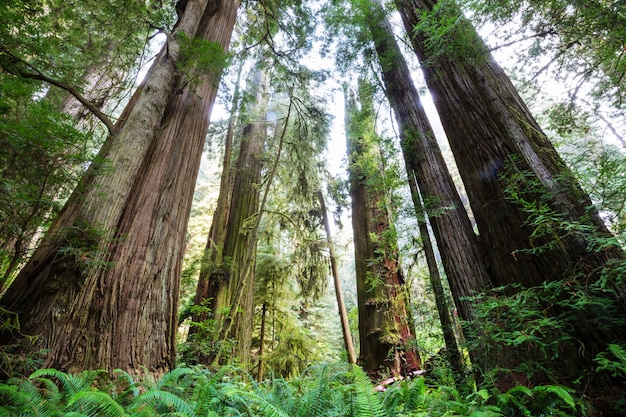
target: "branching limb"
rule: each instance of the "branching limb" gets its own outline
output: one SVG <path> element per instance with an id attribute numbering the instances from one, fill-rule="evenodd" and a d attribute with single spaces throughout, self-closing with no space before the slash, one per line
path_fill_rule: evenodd
<path id="1" fill-rule="evenodd" d="M 99 108 L 86 98 L 75 88 L 61 81 L 48 76 L 32 65 L 20 58 L 5 49 L 0 52 L 7 55 L 13 63 L 24 65 L 33 72 L 26 71 L 21 69 L 16 65 L 11 67 L 2 65 L 3 69 L 16 76 L 28 79 L 32 79 L 42 81 L 67 91 L 99 119 L 107 128 L 111 136 L 117 132 L 114 123 Z"/>

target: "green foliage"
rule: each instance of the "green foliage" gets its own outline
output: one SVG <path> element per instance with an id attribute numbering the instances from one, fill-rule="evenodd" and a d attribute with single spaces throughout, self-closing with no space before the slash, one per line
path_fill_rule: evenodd
<path id="1" fill-rule="evenodd" d="M 63 237 L 63 243 L 58 251 L 60 256 L 65 257 L 68 262 L 72 262 L 78 265 L 80 269 L 86 272 L 92 269 L 106 269 L 113 265 L 111 263 L 102 259 L 102 247 L 108 243 L 117 241 L 106 237 L 107 232 L 101 228 L 88 223 L 77 223 L 72 226 L 67 228 Z"/>
<path id="2" fill-rule="evenodd" d="M 572 374 L 567 375 L 567 369 L 558 369 L 559 375 L 550 365 L 554 360 L 578 351 L 581 347 L 574 335 L 578 332 L 583 332 L 597 328 L 609 328 L 620 325 L 623 320 L 617 316 L 614 305 L 603 290 L 570 279 L 547 282 L 540 286 L 525 288 L 518 286 L 497 288 L 474 298 L 476 319 L 472 328 L 479 329 L 479 334 L 470 329 L 474 343 L 470 349 L 477 349 L 486 361 L 483 366 L 490 367 L 488 358 L 498 358 L 499 367 L 490 369 L 487 379 L 494 380 L 505 378 L 510 374 L 522 379 L 528 378 L 535 381 L 571 383 L 585 378 L 590 375 Z M 613 369 L 611 363 L 606 361 L 606 355 L 599 358 L 606 367 L 600 367 L 595 370 Z"/>
<path id="3" fill-rule="evenodd" d="M 135 0 L 123 2 L 115 0 L 48 1 L 38 0 L 25 2 L 10 0 L 0 4 L 0 19 L 6 23 L 0 30 L 0 67 L 11 73 L 40 71 L 58 80 L 80 88 L 86 80 L 82 79 L 86 69 L 94 63 L 101 66 L 100 70 L 121 74 L 133 68 L 145 44 L 147 35 L 152 27 L 164 28 L 172 24 L 174 13 L 169 1 L 167 5 Z M 126 88 L 124 82 L 114 88 Z"/>
<path id="4" fill-rule="evenodd" d="M 500 26 L 498 42 L 515 45 L 519 67 L 535 75 L 550 66 L 564 79 L 576 80 L 572 88 L 572 95 L 576 96 L 581 86 L 581 80 L 592 85 L 594 98 L 601 100 L 610 100 L 614 106 L 623 109 L 624 103 L 626 60 L 624 60 L 624 45 L 626 45 L 626 15 L 623 1 L 519 0 L 468 0 L 464 2 L 475 12 L 476 17 Z"/>
<path id="5" fill-rule="evenodd" d="M 624 166 L 619 163 L 624 160 L 623 154 L 607 158 L 603 153 L 595 160 L 589 152 L 587 162 L 581 163 L 580 172 L 576 174 L 564 168 L 564 174 L 554 178 L 555 186 L 566 191 L 570 199 L 586 200 L 584 192 L 577 186 L 579 177 L 592 191 L 592 195 L 597 198 L 598 205 L 586 207 L 587 214 L 580 215 L 573 221 L 566 208 L 556 205 L 554 197 L 534 174 L 516 167 L 517 162 L 515 158 L 507 167 L 507 172 L 503 177 L 506 182 L 505 193 L 508 199 L 521 208 L 526 215 L 525 225 L 529 227 L 529 247 L 517 249 L 521 253 L 536 254 L 562 247 L 564 242 L 571 241 L 584 242 L 585 250 L 598 252 L 606 248 L 622 245 L 624 237 L 619 235 L 615 236 L 602 232 L 591 220 L 598 209 L 609 214 L 615 230 L 620 233 L 620 225 L 624 204 L 626 200 L 624 176 Z M 594 169 L 595 164 L 603 165 L 603 159 L 607 166 Z M 562 271 L 565 275 L 573 271 Z M 596 188 L 590 182 L 596 182 Z"/>
<path id="6" fill-rule="evenodd" d="M 414 28 L 415 35 L 424 39 L 426 49 L 428 53 L 428 62 L 421 63 L 427 66 L 430 62 L 445 54 L 448 60 L 457 60 L 475 63 L 479 63 L 488 57 L 485 46 L 477 36 L 472 26 L 464 17 L 458 5 L 456 0 L 444 0 L 435 2 L 431 10 L 424 10 L 420 12 L 419 22 Z"/>
<path id="7" fill-rule="evenodd" d="M 201 367 L 179 367 L 155 381 L 148 378 L 136 379 L 124 371 L 117 370 L 112 376 L 96 371 L 73 375 L 53 370 L 42 370 L 28 378 L 11 380 L 0 383 L 0 413 L 4 416 L 125 416 L 181 416 L 192 417 L 236 415 L 252 417 L 312 417 L 323 416 L 352 417 L 499 416 L 506 417 L 552 415 L 557 416 L 578 416 L 585 415 L 578 402 L 568 390 L 558 386 L 516 387 L 504 393 L 484 389 L 463 396 L 454 389 L 444 386 L 429 388 L 421 378 L 396 383 L 383 392 L 377 391 L 362 369 L 344 365 L 324 364 L 309 368 L 302 376 L 290 380 L 278 379 L 257 384 L 248 375 L 233 367 L 225 366 L 214 372 Z"/>
<path id="8" fill-rule="evenodd" d="M 218 83 L 224 68 L 229 65 L 230 58 L 219 42 L 205 40 L 195 37 L 190 37 L 183 32 L 178 34 L 181 51 L 178 68 L 186 75 L 189 86 L 193 89 L 206 77 L 214 84 Z"/>
<path id="9" fill-rule="evenodd" d="M 372 36 L 367 24 L 367 19 L 372 17 L 367 14 L 370 5 L 370 1 L 330 1 L 323 5 L 321 13 L 324 19 L 326 34 L 325 44 L 329 46 L 334 44 L 336 50 L 334 54 L 335 64 L 340 73 L 349 73 L 356 69 L 367 68 L 375 59 L 375 54 L 372 43 Z"/>
<path id="10" fill-rule="evenodd" d="M 602 352 L 597 355 L 596 361 L 599 365 L 597 369 L 609 371 L 613 377 L 617 377 L 626 378 L 626 350 L 623 346 L 615 344 L 610 344 L 606 352 Z"/>
<path id="11" fill-rule="evenodd" d="M 561 148 L 560 153 L 573 170 L 577 180 L 589 195 L 597 209 L 602 213 L 603 219 L 615 234 L 619 245 L 626 247 L 626 155 L 619 148 L 605 143 L 593 137 L 583 141 L 579 141 L 581 135 L 574 133 L 573 137 L 568 138 Z"/>
<path id="12" fill-rule="evenodd" d="M 0 289 L 4 288 L 15 276 L 35 245 L 37 239 L 55 216 L 100 144 L 101 132 L 91 126 L 86 109 L 69 109 L 66 101 L 70 94 L 58 87 L 71 89 L 85 97 L 97 108 L 107 113 L 113 109 L 120 96 L 134 85 L 138 60 L 153 27 L 165 27 L 172 24 L 173 8 L 168 4 L 141 1 L 93 0 L 76 1 L 36 0 L 25 2 L 10 0 L 0 3 L 0 20 L 4 23 L 0 29 Z M 70 116 L 60 111 L 77 112 Z M 94 130 L 88 134 L 81 130 Z"/>
<path id="13" fill-rule="evenodd" d="M 0 307 L 0 332 L 9 335 L 20 335 L 21 337 L 18 342 L 12 344 L 0 346 L 0 376 L 10 378 L 20 375 L 26 375 L 41 366 L 45 357 L 46 351 L 40 351 L 29 354 L 25 354 L 23 349 L 36 340 L 36 337 L 22 334 L 18 314 Z"/>
<path id="14" fill-rule="evenodd" d="M 221 340 L 217 340 L 220 329 L 219 324 L 213 317 L 213 312 L 209 306 L 211 299 L 206 299 L 199 305 L 192 305 L 188 308 L 190 314 L 204 319 L 200 321 L 189 321 L 189 326 L 195 330 L 189 335 L 185 341 L 178 346 L 177 353 L 180 361 L 184 363 L 192 363 L 196 362 L 201 358 L 212 357 L 215 355 L 226 355 L 228 358 L 228 352 L 231 352 L 236 344 L 236 340 L 229 339 Z"/>
<path id="15" fill-rule="evenodd" d="M 13 278 L 18 267 L 31 248 L 39 227 L 45 227 L 60 207 L 60 201 L 67 196 L 82 171 L 80 166 L 90 160 L 89 137 L 75 129 L 70 118 L 61 114 L 46 100 L 33 100 L 33 95 L 38 93 L 38 84 L 30 82 L 23 82 L 11 76 L 1 75 L 0 80 L 0 288 Z"/>

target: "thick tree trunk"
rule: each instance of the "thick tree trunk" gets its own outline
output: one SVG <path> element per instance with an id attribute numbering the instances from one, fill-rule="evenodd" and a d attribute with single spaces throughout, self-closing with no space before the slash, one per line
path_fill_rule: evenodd
<path id="1" fill-rule="evenodd" d="M 616 246 L 606 246 L 599 250 L 593 250 L 592 240 L 610 235 L 591 203 L 532 116 L 503 70 L 492 58 L 471 25 L 454 9 L 457 24 L 450 37 L 462 40 L 472 52 L 471 56 L 458 53 L 459 47 L 435 51 L 427 47 L 429 40 L 424 33 L 414 31 L 422 13 L 432 11 L 437 4 L 436 0 L 395 0 L 416 54 L 422 63 L 427 84 L 435 99 L 435 103 L 466 188 L 495 285 L 520 284 L 525 287 L 540 286 L 545 282 L 567 279 L 584 291 L 595 283 L 610 266 L 611 260 L 623 260 L 625 254 Z M 603 390 L 623 390 L 621 383 L 602 377 L 595 378 L 592 371 L 596 366 L 593 359 L 611 343 L 623 343 L 626 338 L 626 329 L 622 324 L 608 323 L 602 309 L 587 307 L 581 311 L 569 310 L 555 306 L 548 313 L 574 316 L 572 334 L 574 347 L 563 342 L 559 358 L 551 358 L 546 364 L 561 383 L 569 384 L 582 375 L 592 375 L 588 385 L 581 389 L 595 391 L 594 395 L 604 395 Z M 626 287 L 609 275 L 606 285 L 615 291 L 616 296 L 604 291 L 605 301 L 615 303 L 615 315 L 626 315 Z M 537 235 L 530 223 L 532 210 L 547 210 L 557 219 L 549 228 L 549 233 Z M 584 233 L 565 230 L 563 222 L 588 228 Z M 522 354 L 532 357 L 534 352 L 519 352 L 515 360 L 524 361 Z M 530 211 L 520 201 L 514 202 L 512 196 L 533 206 Z"/>
<path id="2" fill-rule="evenodd" d="M 348 316 L 343 298 L 334 247 L 327 210 L 322 191 L 318 191 L 318 198 L 320 205 L 325 232 L 326 234 L 334 286 L 337 302 L 341 325 L 344 343 L 349 364 L 356 364 L 356 356 L 349 324 Z"/>
<path id="3" fill-rule="evenodd" d="M 360 350 L 359 361 L 366 371 L 373 375 L 380 375 L 385 369 L 393 375 L 404 375 L 421 368 L 421 362 L 418 352 L 410 344 L 414 336 L 408 320 L 408 302 L 404 288 L 404 278 L 398 262 L 397 243 L 389 217 L 385 193 L 380 175 L 380 153 L 375 142 L 375 129 L 373 123 L 372 98 L 363 96 L 361 100 L 362 110 L 358 111 L 353 97 L 346 97 L 346 133 L 349 158 L 350 190 L 354 239 L 359 323 Z"/>
<path id="4" fill-rule="evenodd" d="M 180 47 L 174 35 L 168 41 L 149 73 L 144 84 L 136 94 L 100 153 L 100 159 L 87 174 L 50 229 L 42 243 L 2 300 L 2 307 L 19 313 L 22 333 L 40 337 L 32 349 L 50 348 L 45 365 L 72 371 L 95 368 L 137 370 L 143 365 L 156 374 L 170 369 L 174 362 L 174 339 L 176 331 L 176 308 L 182 248 L 193 188 L 216 87 L 216 77 L 206 77 L 194 91 L 186 88 L 187 82 L 178 70 Z M 220 2 L 201 0 L 189 0 L 173 35 L 184 33 L 220 43 L 227 50 L 239 1 Z M 17 335 L 4 333 L 2 343 L 11 343 Z"/>
<path id="5" fill-rule="evenodd" d="M 419 94 L 413 83 L 409 69 L 394 38 L 393 33 L 379 2 L 373 1 L 370 8 L 368 22 L 380 63 L 387 95 L 399 126 L 401 146 L 408 175 L 415 180 L 427 204 L 426 208 L 441 256 L 443 264 L 456 306 L 462 319 L 469 321 L 472 317 L 472 309 L 470 301 L 465 298 L 478 293 L 489 287 L 490 277 L 483 261 L 484 254 L 481 250 L 469 218 L 447 167 L 436 139 L 423 108 Z M 416 212 L 421 213 L 423 208 L 416 206 Z"/>

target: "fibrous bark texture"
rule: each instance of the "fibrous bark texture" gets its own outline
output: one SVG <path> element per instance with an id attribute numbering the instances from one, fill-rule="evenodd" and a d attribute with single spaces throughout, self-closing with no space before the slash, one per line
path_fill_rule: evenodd
<path id="1" fill-rule="evenodd" d="M 266 134 L 264 116 L 267 109 L 267 93 L 269 82 L 260 66 L 255 70 L 251 81 L 253 93 L 256 99 L 247 115 L 255 120 L 245 125 L 241 134 L 241 144 L 235 172 L 224 243 L 222 253 L 222 265 L 217 265 L 220 272 L 212 274 L 209 280 L 209 291 L 210 305 L 220 333 L 216 336 L 218 344 L 229 345 L 223 342 L 233 342 L 233 351 L 227 352 L 221 348 L 209 357 L 208 361 L 236 358 L 243 364 L 247 364 L 250 360 L 253 327 L 254 305 L 254 275 L 256 262 L 257 224 L 260 207 L 262 156 L 265 144 Z"/>
<path id="2" fill-rule="evenodd" d="M 447 167 L 431 126 L 424 111 L 419 94 L 413 83 L 409 69 L 395 40 L 391 27 L 384 14 L 380 3 L 375 1 L 368 12 L 371 16 L 367 19 L 380 62 L 386 93 L 399 125 L 401 146 L 408 175 L 414 179 L 422 195 L 433 231 L 456 306 L 462 319 L 469 320 L 472 316 L 471 303 L 465 298 L 476 294 L 489 287 L 490 279 L 477 238 L 472 229 L 472 225 Z M 417 212 L 420 217 L 423 210 L 420 206 L 416 205 Z"/>
<path id="3" fill-rule="evenodd" d="M 42 243 L 2 300 L 2 307 L 19 314 L 22 333 L 39 337 L 33 349 L 50 348 L 45 365 L 71 371 L 94 368 L 137 370 L 143 366 L 157 374 L 170 370 L 174 362 L 178 284 L 184 237 L 197 171 L 217 86 L 217 74 L 203 76 L 193 89 L 179 69 L 181 53 L 178 34 L 217 42 L 227 50 L 239 5 L 238 1 L 189 0 L 173 34 L 157 58 L 146 79 L 118 122 L 115 133 L 108 139 L 99 156 L 50 229 Z M 15 342 L 16 335 L 4 333 L 2 343 Z"/>
<path id="4" fill-rule="evenodd" d="M 396 4 L 423 70 L 465 186 L 476 221 L 494 285 L 518 284 L 524 287 L 542 286 L 546 282 L 564 280 L 563 289 L 573 285 L 583 292 L 594 287 L 601 278 L 611 291 L 600 290 L 594 294 L 613 304 L 613 314 L 623 317 L 626 311 L 624 284 L 610 275 L 610 262 L 623 260 L 625 254 L 616 246 L 593 247 L 594 240 L 610 236 L 588 197 L 581 189 L 537 123 L 502 69 L 492 58 L 474 30 L 451 2 L 439 9 L 436 0 L 396 0 Z M 560 345 L 560 355 L 544 363 L 560 383 L 569 384 L 582 375 L 589 376 L 582 388 L 599 394 L 605 389 L 618 389 L 618 382 L 593 373 L 595 356 L 606 349 L 609 343 L 622 343 L 626 338 L 626 329 L 622 321 L 613 321 L 596 305 L 588 305 L 581 309 L 569 309 L 563 298 L 544 313 L 554 317 L 571 316 L 572 329 L 565 329 L 573 339 Z M 414 30 L 424 13 L 434 19 L 454 12 L 456 25 L 446 40 L 463 44 L 434 49 L 435 41 L 427 30 Z M 509 355 L 508 360 L 521 362 L 532 359 L 538 353 L 529 350 Z M 537 213 L 548 213 L 553 221 L 549 223 L 542 222 Z M 538 377 L 533 383 L 544 382 Z"/>

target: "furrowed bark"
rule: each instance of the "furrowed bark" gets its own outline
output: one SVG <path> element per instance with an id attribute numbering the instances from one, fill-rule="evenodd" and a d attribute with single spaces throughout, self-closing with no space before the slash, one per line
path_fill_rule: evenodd
<path id="1" fill-rule="evenodd" d="M 613 313 L 608 313 L 598 306 L 589 305 L 579 310 L 564 305 L 546 309 L 547 316 L 574 318 L 572 329 L 562 329 L 572 337 L 570 342 L 560 344 L 558 358 L 542 359 L 549 373 L 539 371 L 529 381 L 523 373 L 513 374 L 521 382 L 529 385 L 554 381 L 573 386 L 575 379 L 585 380 L 576 388 L 599 399 L 623 396 L 623 384 L 607 375 L 595 373 L 595 357 L 612 343 L 623 343 L 626 338 L 626 326 L 618 321 L 608 321 L 606 315 L 622 317 L 626 314 L 626 286 L 623 281 L 611 274 L 611 263 L 624 261 L 624 253 L 618 246 L 609 244 L 596 251 L 592 242 L 612 237 L 592 204 L 535 120 L 504 71 L 493 59 L 471 25 L 453 4 L 449 4 L 456 17 L 449 41 L 462 40 L 464 48 L 445 48 L 438 50 L 429 47 L 429 34 L 415 29 L 424 13 L 437 16 L 433 11 L 439 2 L 434 0 L 395 0 L 396 4 L 422 68 L 428 87 L 431 92 L 468 194 L 495 286 L 518 284 L 523 288 L 543 286 L 545 282 L 570 281 L 564 283 L 565 296 L 570 285 L 575 285 L 584 294 L 608 274 L 607 290 L 595 290 L 594 297 L 605 297 L 606 303 L 613 305 Z M 509 346 L 508 357 L 494 358 L 506 367 L 537 358 L 537 351 L 515 351 Z M 548 233 L 536 235 L 532 223 L 535 210 L 545 210 L 557 220 L 548 226 Z M 584 227 L 584 231 L 565 229 L 564 223 Z M 508 286 L 507 294 L 513 294 L 517 290 Z M 454 52 L 470 49 L 472 54 Z M 530 210 L 524 207 L 524 201 L 532 206 Z"/>
<path id="2" fill-rule="evenodd" d="M 108 139 L 99 156 L 52 226 L 42 243 L 2 300 L 2 306 L 19 314 L 23 333 L 39 336 L 38 342 L 32 349 L 50 348 L 45 365 L 71 371 L 95 368 L 137 370 L 142 366 L 157 374 L 167 371 L 173 364 L 176 307 L 182 247 L 192 193 L 209 117 L 217 86 L 215 77 L 206 77 L 194 91 L 182 88 L 188 83 L 177 67 L 180 56 L 179 33 L 214 40 L 227 49 L 239 2 L 194 1 L 190 0 L 174 31 L 156 60 L 145 81 L 118 123 L 121 129 Z M 15 336 L 4 333 L 2 343 L 14 341 Z"/>

